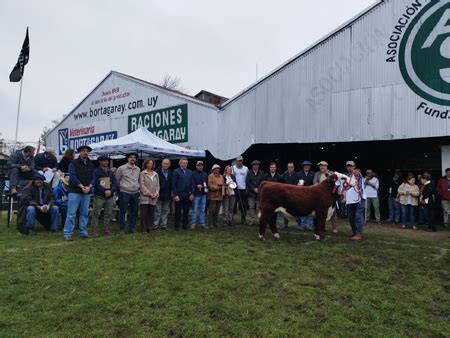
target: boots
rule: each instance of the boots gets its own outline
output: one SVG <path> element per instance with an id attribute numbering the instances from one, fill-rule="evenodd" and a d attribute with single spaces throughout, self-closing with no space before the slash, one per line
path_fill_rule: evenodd
<path id="1" fill-rule="evenodd" d="M 110 236 L 115 235 L 111 232 L 110 227 L 111 226 L 105 226 L 104 233 L 105 236 Z"/>
<path id="2" fill-rule="evenodd" d="M 92 237 L 98 237 L 97 227 L 92 227 L 91 236 Z"/>

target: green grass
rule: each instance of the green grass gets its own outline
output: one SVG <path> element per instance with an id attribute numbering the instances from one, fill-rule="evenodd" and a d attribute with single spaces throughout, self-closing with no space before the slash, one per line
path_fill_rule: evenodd
<path id="1" fill-rule="evenodd" d="M 450 336 L 450 267 L 448 234 L 432 237 L 422 232 L 426 239 L 408 237 L 401 234 L 393 236 L 371 230 L 362 243 L 351 243 L 346 236 L 348 226 L 342 226 L 343 231 L 323 243 L 313 242 L 311 233 L 292 230 L 282 232 L 280 242 L 270 238 L 265 242 L 258 242 L 256 229 L 248 226 L 179 232 L 171 231 L 146 235 L 140 234 L 64 242 L 61 233 L 52 234 L 41 231 L 34 237 L 22 236 L 0 223 L 0 336 L 276 336 L 426 336 L 441 337 Z"/>

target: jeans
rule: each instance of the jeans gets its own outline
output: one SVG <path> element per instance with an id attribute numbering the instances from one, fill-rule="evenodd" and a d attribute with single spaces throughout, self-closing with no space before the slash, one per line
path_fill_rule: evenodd
<path id="1" fill-rule="evenodd" d="M 95 196 L 94 199 L 93 209 L 92 216 L 92 226 L 97 228 L 102 208 L 103 210 L 104 208 L 104 216 L 103 218 L 104 222 L 104 226 L 109 226 L 111 222 L 111 221 L 113 213 L 114 202 L 115 204 L 114 198 L 104 198 L 99 196 Z"/>
<path id="2" fill-rule="evenodd" d="M 72 236 L 75 225 L 75 220 L 78 208 L 79 210 L 79 222 L 80 236 L 84 237 L 88 235 L 88 228 L 87 230 L 89 205 L 91 194 L 68 193 L 68 208 L 66 221 L 64 227 L 64 237 Z"/>
<path id="3" fill-rule="evenodd" d="M 188 195 L 184 196 L 180 196 L 180 200 L 179 202 L 175 202 L 175 229 L 179 231 L 181 225 L 184 230 L 188 229 L 187 228 L 189 217 L 190 200 Z"/>
<path id="4" fill-rule="evenodd" d="M 300 217 L 297 222 L 298 226 L 302 229 L 309 228 L 313 228 L 314 226 L 314 218 L 312 215 L 308 215 L 310 216 Z M 307 219 L 309 219 L 309 227 L 307 224 Z"/>
<path id="5" fill-rule="evenodd" d="M 389 205 L 389 220 L 398 222 L 400 219 L 400 203 L 395 199 L 397 198 L 393 197 L 390 196 L 388 201 Z"/>
<path id="6" fill-rule="evenodd" d="M 126 227 L 125 221 L 125 217 L 127 213 L 129 206 L 130 208 L 130 212 L 128 216 L 128 226 L 130 232 L 134 232 L 135 228 L 138 210 L 139 204 L 139 193 L 132 193 L 120 192 L 119 196 L 120 202 L 119 209 L 120 207 L 119 222 L 121 231 L 124 231 Z"/>
<path id="7" fill-rule="evenodd" d="M 365 217 L 366 221 L 368 221 L 370 217 L 371 211 L 371 205 L 373 205 L 375 213 L 375 217 L 377 221 L 380 221 L 380 215 L 379 202 L 379 198 L 377 197 L 373 198 L 367 198 L 366 200 L 365 213 Z"/>
<path id="8" fill-rule="evenodd" d="M 201 225 L 205 225 L 205 219 L 206 199 L 206 195 L 201 195 L 203 196 L 196 196 L 194 197 L 192 211 L 191 224 L 196 224 L 197 216 L 197 208 L 199 211 L 199 221 Z"/>
<path id="9" fill-rule="evenodd" d="M 407 221 L 407 216 L 409 217 L 410 225 L 413 226 L 415 225 L 415 206 L 410 205 L 403 205 L 402 203 L 401 208 L 401 217 L 402 225 L 406 225 Z"/>
<path id="10" fill-rule="evenodd" d="M 27 209 L 26 220 L 27 228 L 30 230 L 34 230 L 34 225 L 36 220 L 37 214 L 41 212 L 34 206 L 28 206 Z M 50 228 L 52 231 L 56 231 L 58 226 L 59 212 L 59 210 L 57 206 L 50 206 L 50 210 L 49 211 L 51 218 L 51 224 Z"/>
<path id="11" fill-rule="evenodd" d="M 169 210 L 170 210 L 171 201 L 170 199 L 168 200 L 157 200 L 155 211 L 154 228 L 166 228 L 167 226 Z"/>
<path id="12" fill-rule="evenodd" d="M 358 203 L 348 204 L 346 205 L 347 209 L 347 212 L 353 235 L 360 234 L 362 234 L 364 226 L 365 220 L 365 199 L 360 199 L 362 200 Z"/>

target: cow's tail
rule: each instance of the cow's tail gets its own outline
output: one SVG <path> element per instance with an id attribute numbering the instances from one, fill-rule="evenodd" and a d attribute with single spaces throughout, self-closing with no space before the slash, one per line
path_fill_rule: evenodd
<path id="1" fill-rule="evenodd" d="M 259 191 L 258 198 L 259 203 L 258 218 L 261 218 L 261 208 L 262 204 L 261 201 L 264 188 L 264 182 L 262 182 L 259 187 Z"/>

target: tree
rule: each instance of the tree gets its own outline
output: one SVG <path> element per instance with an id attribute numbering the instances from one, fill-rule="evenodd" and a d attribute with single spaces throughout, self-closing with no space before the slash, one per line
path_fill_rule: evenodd
<path id="1" fill-rule="evenodd" d="M 187 94 L 189 92 L 179 84 L 181 83 L 181 82 L 179 77 L 174 77 L 166 73 L 163 78 L 159 83 L 159 85 L 165 88 Z"/>

